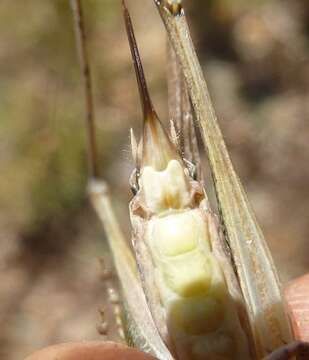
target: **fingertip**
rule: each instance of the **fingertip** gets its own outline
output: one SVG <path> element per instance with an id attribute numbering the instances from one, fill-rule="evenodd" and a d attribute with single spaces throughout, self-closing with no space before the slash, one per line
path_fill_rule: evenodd
<path id="1" fill-rule="evenodd" d="M 88 342 L 67 343 L 51 346 L 38 351 L 25 358 L 25 360 L 156 360 L 149 355 L 143 353 L 134 348 L 130 348 L 124 345 L 113 342 L 109 342 L 87 341 Z"/>
<path id="2" fill-rule="evenodd" d="M 294 280 L 289 283 L 285 290 L 285 296 L 287 303 L 288 310 L 291 320 L 293 328 L 296 338 L 305 341 L 309 342 L 309 273 L 303 276 Z"/>

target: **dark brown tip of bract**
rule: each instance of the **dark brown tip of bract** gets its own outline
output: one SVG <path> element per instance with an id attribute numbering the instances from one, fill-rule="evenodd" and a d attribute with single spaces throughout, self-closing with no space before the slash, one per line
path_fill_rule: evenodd
<path id="1" fill-rule="evenodd" d="M 175 148 L 171 142 L 154 109 L 151 101 L 138 48 L 135 37 L 132 23 L 129 12 L 126 5 L 125 0 L 122 0 L 123 12 L 130 48 L 132 56 L 138 84 L 142 107 L 143 108 L 144 122 L 142 144 L 143 150 L 141 167 L 148 165 L 153 167 L 157 170 L 164 170 L 171 159 L 180 159 Z"/>
<path id="2" fill-rule="evenodd" d="M 144 116 L 145 120 L 149 117 L 154 110 L 152 104 L 149 94 L 146 81 L 142 64 L 138 48 L 135 37 L 132 23 L 130 15 L 128 9 L 126 5 L 125 0 L 122 0 L 123 13 L 131 52 L 137 79 L 143 111 Z"/>

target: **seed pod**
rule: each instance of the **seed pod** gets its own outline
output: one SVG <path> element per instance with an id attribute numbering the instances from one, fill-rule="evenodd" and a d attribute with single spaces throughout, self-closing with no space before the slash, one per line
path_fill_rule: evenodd
<path id="1" fill-rule="evenodd" d="M 128 11 L 124 6 L 125 20 L 141 96 L 144 118 L 142 163 L 139 170 L 138 191 L 130 204 L 130 213 L 133 232 L 133 242 L 142 282 L 152 316 L 162 338 L 172 353 L 179 359 L 197 360 L 206 358 L 235 359 L 252 359 L 249 348 L 250 337 L 246 320 L 246 316 L 236 278 L 222 243 L 222 238 L 214 215 L 210 210 L 202 185 L 189 176 L 189 172 L 158 118 L 150 99 Z"/>

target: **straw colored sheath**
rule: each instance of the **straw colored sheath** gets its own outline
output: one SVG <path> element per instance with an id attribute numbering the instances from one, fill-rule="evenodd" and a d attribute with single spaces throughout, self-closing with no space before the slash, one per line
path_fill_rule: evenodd
<path id="1" fill-rule="evenodd" d="M 204 359 L 218 360 L 237 359 L 250 359 L 249 349 L 245 327 L 245 320 L 236 280 L 230 265 L 222 247 L 216 219 L 209 209 L 200 184 L 190 179 L 181 162 L 172 159 L 162 171 L 157 171 L 151 166 L 145 166 L 142 170 L 139 183 L 140 191 L 132 201 L 130 206 L 133 231 L 133 242 L 137 256 L 148 301 L 153 317 L 161 335 L 169 347 L 179 359 L 199 360 Z"/>
<path id="2" fill-rule="evenodd" d="M 130 204 L 130 212 L 133 236 L 133 244 L 140 275 L 148 306 L 161 337 L 176 359 L 187 360 L 207 360 L 250 359 L 248 336 L 246 332 L 246 317 L 236 279 L 228 257 L 223 248 L 219 230 L 215 217 L 209 210 L 204 190 L 200 183 L 191 178 L 182 158 L 168 136 L 153 107 L 148 91 L 129 13 L 123 2 L 125 22 L 139 88 L 144 116 L 142 137 L 138 147 L 134 135 L 132 139 L 132 150 L 137 169 L 131 179 L 135 179 L 134 188 L 137 192 Z"/>
<path id="3" fill-rule="evenodd" d="M 194 110 L 201 132 L 203 141 L 207 151 L 215 188 L 229 245 L 232 253 L 240 284 L 245 301 L 256 350 L 259 359 L 278 348 L 293 341 L 294 337 L 285 308 L 279 278 L 271 254 L 253 211 L 249 203 L 244 189 L 234 169 L 223 138 L 209 94 L 207 87 L 192 41 L 186 19 L 185 12 L 183 8 L 176 15 L 170 8 L 171 0 L 154 0 L 162 17 L 178 60 L 183 71 Z"/>

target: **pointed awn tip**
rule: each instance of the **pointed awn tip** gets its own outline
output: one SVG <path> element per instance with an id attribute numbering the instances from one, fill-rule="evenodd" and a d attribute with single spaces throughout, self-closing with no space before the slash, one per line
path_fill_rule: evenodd
<path id="1" fill-rule="evenodd" d="M 154 113 L 153 107 L 148 90 L 145 77 L 141 60 L 138 48 L 135 37 L 132 23 L 131 19 L 125 0 L 122 0 L 123 14 L 130 48 L 132 56 L 138 84 L 141 102 L 143 109 L 144 121 L 152 120 L 153 116 L 153 111 Z"/>

